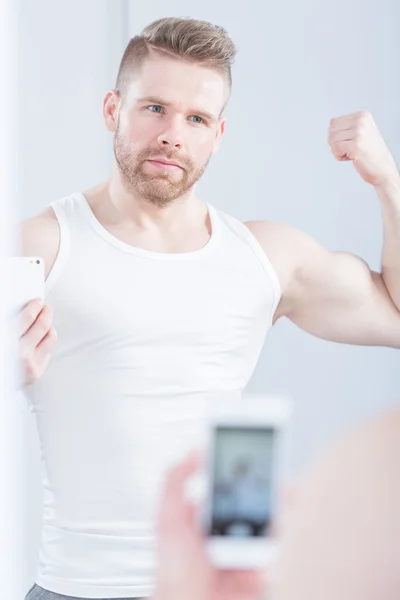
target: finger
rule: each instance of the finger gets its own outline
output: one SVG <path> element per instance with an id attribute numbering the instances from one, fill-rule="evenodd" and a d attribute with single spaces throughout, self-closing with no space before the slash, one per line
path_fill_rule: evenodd
<path id="1" fill-rule="evenodd" d="M 348 117 L 344 118 L 340 118 L 330 120 L 329 129 L 331 131 L 338 131 L 343 130 L 350 129 L 354 127 L 356 120 L 352 117 Z"/>
<path id="2" fill-rule="evenodd" d="M 27 332 L 21 337 L 20 344 L 20 354 L 23 359 L 30 357 L 36 348 L 49 332 L 52 325 L 53 317 L 53 311 L 47 304 L 42 310 L 40 314 L 34 323 Z"/>
<path id="3" fill-rule="evenodd" d="M 51 353 L 55 346 L 57 342 L 57 334 L 55 329 L 52 326 L 49 331 L 43 339 L 39 344 L 36 349 L 35 358 L 40 365 L 47 357 L 47 355 Z"/>
<path id="4" fill-rule="evenodd" d="M 30 328 L 36 320 L 43 308 L 44 304 L 43 300 L 39 298 L 33 300 L 27 304 L 21 312 L 18 324 L 19 336 L 23 336 Z"/>
<path id="5" fill-rule="evenodd" d="M 259 597 L 266 588 L 265 579 L 261 573 L 252 571 L 220 571 L 218 575 L 217 587 L 219 597 L 225 597 L 231 600 L 238 598 L 242 599 Z"/>
<path id="6" fill-rule="evenodd" d="M 332 145 L 332 151 L 335 157 L 339 160 L 354 160 L 355 158 L 353 143 L 352 141 L 347 141 L 343 142 L 339 142 Z"/>
<path id="7" fill-rule="evenodd" d="M 332 131 L 332 129 L 328 134 L 328 142 L 331 144 L 338 143 L 346 141 L 350 141 L 354 139 L 356 132 L 354 128 L 349 129 Z"/>
<path id="8" fill-rule="evenodd" d="M 366 117 L 368 113 L 365 111 L 360 111 L 354 113 L 345 115 L 331 119 L 330 122 L 330 127 L 333 129 L 342 129 L 351 128 L 360 118 L 362 116 Z"/>
<path id="9" fill-rule="evenodd" d="M 193 502 L 187 501 L 185 505 L 184 511 L 184 515 L 185 521 L 187 526 L 194 530 L 197 530 L 199 525 L 197 515 L 198 517 L 198 508 Z"/>
<path id="10" fill-rule="evenodd" d="M 184 492 L 186 480 L 197 471 L 199 463 L 199 456 L 197 452 L 191 452 L 183 462 L 173 468 L 167 473 L 164 484 L 161 499 L 159 518 L 159 526 L 163 529 L 172 527 L 182 519 L 182 514 L 186 505 Z"/>
<path id="11" fill-rule="evenodd" d="M 259 572 L 253 571 L 232 571 L 231 574 L 231 582 L 234 588 L 238 589 L 240 591 L 257 591 L 261 590 L 264 583 L 263 575 Z"/>
<path id="12" fill-rule="evenodd" d="M 25 376 L 27 383 L 31 383 L 39 378 L 45 371 L 51 359 L 51 354 L 47 354 L 44 358 L 40 364 L 36 361 L 26 361 L 24 366 Z"/>
<path id="13" fill-rule="evenodd" d="M 165 490 L 165 494 L 167 499 L 171 498 L 173 500 L 179 497 L 183 497 L 184 486 L 188 478 L 196 472 L 200 464 L 200 457 L 198 451 L 193 451 L 188 455 L 184 461 L 170 470 L 166 477 Z"/>

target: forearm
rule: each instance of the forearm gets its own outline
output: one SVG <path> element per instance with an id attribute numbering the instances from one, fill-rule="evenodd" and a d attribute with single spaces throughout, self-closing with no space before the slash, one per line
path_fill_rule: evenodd
<path id="1" fill-rule="evenodd" d="M 400 173 L 397 177 L 395 176 L 384 184 L 376 188 L 377 193 L 380 199 L 381 203 L 384 222 L 384 244 L 382 258 L 382 277 L 390 295 L 397 308 L 400 310 Z"/>

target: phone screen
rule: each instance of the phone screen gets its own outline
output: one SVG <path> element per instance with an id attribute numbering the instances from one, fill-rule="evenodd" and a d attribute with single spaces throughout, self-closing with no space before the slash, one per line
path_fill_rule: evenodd
<path id="1" fill-rule="evenodd" d="M 274 481 L 273 460 L 276 430 L 272 428 L 261 427 L 219 426 L 215 428 L 213 477 L 212 487 L 211 520 L 210 535 L 215 536 L 240 537 L 254 537 L 265 536 L 271 523 Z"/>

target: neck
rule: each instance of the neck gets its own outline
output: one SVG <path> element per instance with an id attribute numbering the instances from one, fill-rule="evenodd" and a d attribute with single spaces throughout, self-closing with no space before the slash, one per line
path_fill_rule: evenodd
<path id="1" fill-rule="evenodd" d="M 118 169 L 115 168 L 110 180 L 85 193 L 90 203 L 97 210 L 102 213 L 103 218 L 111 221 L 115 224 L 122 222 L 127 225 L 131 224 L 137 227 L 144 228 L 155 226 L 159 228 L 169 228 L 178 224 L 197 219 L 199 215 L 205 211 L 205 205 L 196 197 L 193 189 L 183 196 L 171 201 L 168 205 L 161 207 L 151 202 L 133 190 L 128 189 L 124 182 Z"/>

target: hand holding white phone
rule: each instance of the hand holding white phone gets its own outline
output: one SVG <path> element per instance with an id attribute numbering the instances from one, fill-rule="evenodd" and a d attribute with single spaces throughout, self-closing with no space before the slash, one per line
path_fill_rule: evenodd
<path id="1" fill-rule="evenodd" d="M 55 345 L 57 338 L 56 333 L 53 327 L 53 316 L 52 309 L 45 304 L 45 274 L 44 261 L 39 257 L 13 257 L 6 260 L 6 276 L 8 293 L 7 298 L 7 309 L 9 329 L 9 339 L 11 343 L 12 352 L 16 354 L 16 360 L 18 366 L 14 388 L 19 389 L 32 383 L 42 376 L 51 358 L 51 352 Z"/>
<path id="2" fill-rule="evenodd" d="M 259 400 L 253 403 L 244 400 L 231 409 L 227 408 L 211 416 L 208 467 L 208 489 L 205 507 L 205 523 L 208 553 L 214 565 L 223 569 L 262 569 L 275 560 L 278 551 L 277 542 L 272 533 L 272 527 L 276 518 L 279 481 L 279 471 L 282 465 L 284 430 L 288 422 L 290 411 L 290 403 L 287 398 L 278 396 L 264 401 Z"/>

